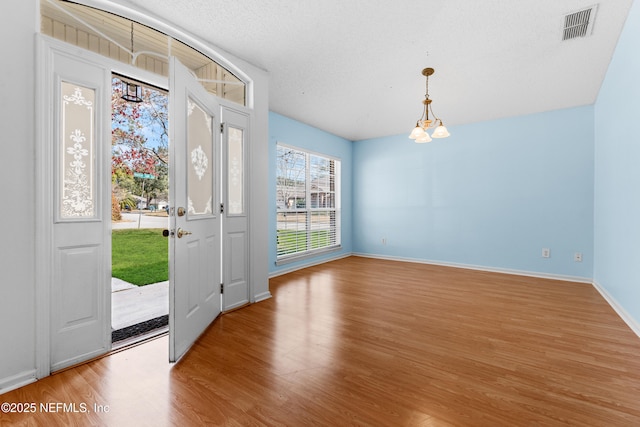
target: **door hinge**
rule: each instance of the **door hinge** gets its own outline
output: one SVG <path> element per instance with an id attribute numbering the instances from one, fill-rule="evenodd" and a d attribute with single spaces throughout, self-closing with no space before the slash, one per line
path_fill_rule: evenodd
<path id="1" fill-rule="evenodd" d="M 220 293 L 223 294 L 224 292 L 224 285 L 222 282 L 220 285 Z"/>
<path id="2" fill-rule="evenodd" d="M 220 203 L 220 213 L 224 213 L 224 204 L 222 203 Z"/>

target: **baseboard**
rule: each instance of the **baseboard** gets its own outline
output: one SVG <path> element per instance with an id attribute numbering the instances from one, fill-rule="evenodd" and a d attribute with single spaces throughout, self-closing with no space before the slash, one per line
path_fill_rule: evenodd
<path id="1" fill-rule="evenodd" d="M 519 270 L 499 268 L 456 263 L 410 258 L 378 255 L 363 253 L 351 253 L 342 255 L 328 259 L 324 259 L 287 269 L 279 271 L 270 275 L 270 278 L 285 274 L 312 266 L 321 264 L 350 256 L 354 256 L 395 261 L 418 263 L 491 272 L 516 275 L 565 281 L 589 284 L 593 286 L 602 296 L 605 300 L 640 339 L 640 323 L 631 316 L 626 311 L 617 301 L 614 297 L 607 292 L 605 288 L 592 279 L 584 277 L 552 274 Z"/>
<path id="2" fill-rule="evenodd" d="M 254 303 L 255 303 L 266 300 L 272 297 L 272 295 L 269 290 L 265 292 L 261 293 L 254 296 Z"/>
<path id="3" fill-rule="evenodd" d="M 640 323 L 629 314 L 607 290 L 596 281 L 594 280 L 592 284 L 593 286 L 602 296 L 620 317 L 630 328 L 640 339 Z"/>
<path id="4" fill-rule="evenodd" d="M 0 394 L 2 394 L 19 388 L 36 381 L 36 371 L 34 368 L 33 370 L 29 370 L 7 378 L 0 379 Z"/>
<path id="5" fill-rule="evenodd" d="M 354 254 L 351 253 L 340 254 L 319 260 L 314 260 L 301 264 L 287 268 L 276 271 L 277 272 L 270 273 L 269 278 L 272 278 L 299 270 L 317 265 L 323 264 L 329 262 L 348 257 Z"/>
<path id="6" fill-rule="evenodd" d="M 593 279 L 577 276 L 562 275 L 521 270 L 509 269 L 476 265 L 438 261 L 421 259 L 379 255 L 363 253 L 354 253 L 351 255 L 361 257 L 397 261 L 417 263 L 450 267 L 467 269 L 490 272 L 532 277 L 590 284 L 591 284 Z"/>

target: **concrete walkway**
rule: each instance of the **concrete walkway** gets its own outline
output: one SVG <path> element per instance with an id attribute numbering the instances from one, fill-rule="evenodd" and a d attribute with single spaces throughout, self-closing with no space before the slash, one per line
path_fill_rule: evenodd
<path id="1" fill-rule="evenodd" d="M 168 281 L 139 287 L 116 278 L 112 278 L 112 329 L 117 330 L 143 322 L 160 316 L 167 315 L 169 311 L 168 288 Z M 151 228 L 169 228 L 169 218 L 165 216 L 146 215 L 147 212 L 122 212 L 122 221 L 112 222 L 112 229 Z"/>
<path id="2" fill-rule="evenodd" d="M 169 313 L 169 305 L 168 294 L 169 282 L 167 281 L 138 287 L 116 278 L 112 278 L 112 329 L 117 330 L 143 322 Z"/>

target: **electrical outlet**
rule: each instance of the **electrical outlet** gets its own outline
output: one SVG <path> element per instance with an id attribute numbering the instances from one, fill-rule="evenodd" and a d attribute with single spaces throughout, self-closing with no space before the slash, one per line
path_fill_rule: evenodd
<path id="1" fill-rule="evenodd" d="M 383 237 L 382 240 L 382 245 L 386 245 L 386 238 Z"/>
<path id="2" fill-rule="evenodd" d="M 574 254 L 574 261 L 577 262 L 582 262 L 582 253 L 578 252 L 577 252 L 575 253 Z"/>
<path id="3" fill-rule="evenodd" d="M 545 258 L 550 258 L 550 249 L 548 248 L 543 248 L 542 251 L 542 257 Z"/>

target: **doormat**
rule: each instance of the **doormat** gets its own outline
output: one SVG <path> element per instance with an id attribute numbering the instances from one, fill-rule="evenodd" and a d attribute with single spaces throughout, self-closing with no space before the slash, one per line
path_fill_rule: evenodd
<path id="1" fill-rule="evenodd" d="M 112 331 L 112 343 L 148 333 L 156 329 L 162 328 L 168 325 L 168 314 L 163 316 L 157 317 L 144 322 L 123 328 L 118 330 Z"/>

